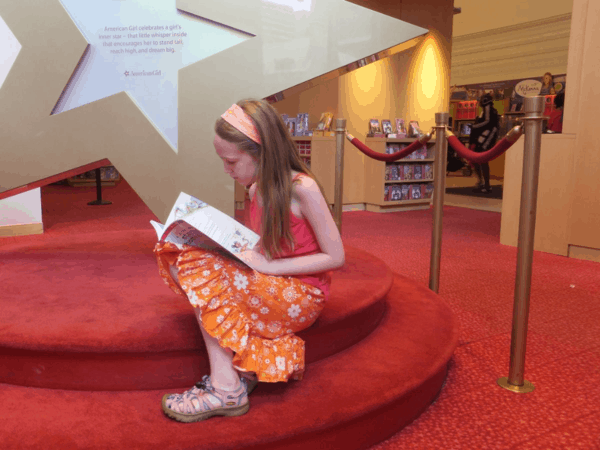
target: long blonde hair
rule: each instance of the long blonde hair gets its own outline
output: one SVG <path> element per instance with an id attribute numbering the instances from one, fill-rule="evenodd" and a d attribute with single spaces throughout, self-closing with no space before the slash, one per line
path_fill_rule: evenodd
<path id="1" fill-rule="evenodd" d="M 288 130 L 279 114 L 270 104 L 263 100 L 243 100 L 237 103 L 251 119 L 259 134 L 262 145 L 258 144 L 220 117 L 216 122 L 215 127 L 216 134 L 226 141 L 234 144 L 239 150 L 247 153 L 258 162 L 257 188 L 263 200 L 262 217 L 261 244 L 267 258 L 271 259 L 282 252 L 282 240 L 287 243 L 290 248 L 294 249 L 294 241 L 290 228 L 290 209 L 292 197 L 292 171 L 303 173 L 314 179 L 323 193 L 322 188 L 310 170 L 302 160 L 295 144 L 289 134 Z"/>

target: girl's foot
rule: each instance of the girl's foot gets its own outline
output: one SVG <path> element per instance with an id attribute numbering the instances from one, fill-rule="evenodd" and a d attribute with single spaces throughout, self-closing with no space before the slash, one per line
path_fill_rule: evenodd
<path id="1" fill-rule="evenodd" d="M 207 419 L 214 416 L 237 416 L 245 414 L 249 409 L 248 393 L 246 383 L 242 382 L 238 388 L 234 390 L 225 390 L 215 388 L 210 381 L 210 376 L 204 376 L 203 381 L 182 394 L 165 394 L 162 400 L 162 407 L 165 414 L 172 419 L 182 422 L 195 422 Z"/>
<path id="2" fill-rule="evenodd" d="M 246 385 L 246 388 L 249 396 L 256 387 L 258 383 L 258 380 L 256 374 L 252 372 L 239 372 L 240 381 L 244 384 Z"/>

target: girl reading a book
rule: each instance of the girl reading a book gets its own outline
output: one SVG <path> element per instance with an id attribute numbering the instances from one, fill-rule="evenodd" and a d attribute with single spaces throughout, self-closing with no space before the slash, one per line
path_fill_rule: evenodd
<path id="1" fill-rule="evenodd" d="M 258 382 L 276 382 L 302 378 L 304 367 L 304 342 L 294 334 L 312 325 L 322 310 L 329 294 L 330 272 L 344 265 L 344 251 L 339 232 L 317 181 L 303 162 L 284 124 L 276 110 L 264 101 L 243 101 L 233 105 L 216 121 L 214 146 L 227 174 L 245 186 L 250 186 L 250 227 L 262 237 L 254 249 L 240 253 L 239 257 L 247 266 L 212 251 L 168 242 L 157 244 L 156 251 L 161 276 L 174 291 L 187 297 L 194 307 L 209 357 L 210 375 L 203 376 L 203 381 L 182 394 L 166 394 L 162 401 L 163 410 L 168 417 L 185 422 L 196 422 L 216 415 L 235 416 L 243 414 L 249 410 L 248 395 Z"/>

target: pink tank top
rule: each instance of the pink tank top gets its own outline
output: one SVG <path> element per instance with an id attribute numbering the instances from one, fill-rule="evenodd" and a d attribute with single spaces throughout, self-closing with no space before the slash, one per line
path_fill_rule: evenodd
<path id="1" fill-rule="evenodd" d="M 314 232 L 307 219 L 296 217 L 290 210 L 290 230 L 295 242 L 295 247 L 293 251 L 282 238 L 281 244 L 282 253 L 275 258 L 295 257 L 309 255 L 321 252 L 317 239 Z M 304 282 L 320 289 L 324 294 L 326 299 L 329 297 L 331 278 L 331 274 L 329 271 L 320 273 L 305 275 L 296 275 L 295 277 Z M 250 228 L 256 233 L 260 235 L 262 231 L 262 208 L 258 204 L 256 192 L 254 197 L 251 201 L 250 206 Z M 297 181 L 299 177 L 305 174 L 299 174 L 294 177 L 293 181 Z"/>

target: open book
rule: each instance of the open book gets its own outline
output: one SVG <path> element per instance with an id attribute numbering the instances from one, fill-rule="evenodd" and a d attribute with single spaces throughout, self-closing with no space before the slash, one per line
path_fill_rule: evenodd
<path id="1" fill-rule="evenodd" d="M 177 199 L 164 225 L 154 221 L 150 221 L 157 233 L 160 242 L 172 242 L 176 244 L 183 244 L 216 250 L 224 250 L 237 258 L 236 254 L 246 250 L 251 250 L 258 243 L 260 236 L 227 215 L 204 202 L 182 192 Z"/>

